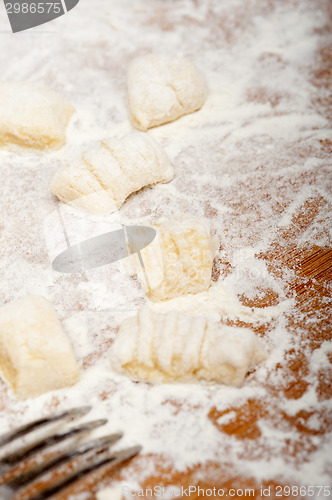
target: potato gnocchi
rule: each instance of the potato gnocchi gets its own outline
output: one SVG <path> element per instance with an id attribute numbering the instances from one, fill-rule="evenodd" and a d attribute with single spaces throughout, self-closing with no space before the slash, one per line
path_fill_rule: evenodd
<path id="1" fill-rule="evenodd" d="M 160 182 L 169 182 L 174 176 L 174 172 L 166 154 L 156 141 L 144 133 L 135 132 L 127 135 L 120 140 L 115 138 L 103 141 L 100 146 L 83 154 L 81 165 L 65 167 L 58 172 L 53 179 L 50 188 L 52 193 L 62 201 L 100 215 L 105 215 L 116 211 L 123 203 L 130 194 L 141 189 L 142 187 Z"/>
<path id="2" fill-rule="evenodd" d="M 157 220 L 152 227 L 157 231 L 157 236 L 152 243 L 140 251 L 144 266 L 143 270 L 137 255 L 129 257 L 127 267 L 130 274 L 136 275 L 144 288 L 149 298 L 154 301 L 160 301 L 192 293 L 197 293 L 208 289 L 211 283 L 211 277 L 213 261 L 219 246 L 218 238 L 213 235 L 208 221 L 194 216 L 184 215 L 173 218 Z"/>
<path id="3" fill-rule="evenodd" d="M 66 139 L 65 132 L 69 121 L 74 111 L 73 106 L 56 93 L 48 89 L 32 84 L 20 82 L 7 82 L 5 83 L 0 83 L 0 147 L 5 147 L 13 149 L 13 147 L 33 148 L 43 150 L 61 148 L 65 143 Z"/>
<path id="4" fill-rule="evenodd" d="M 119 331 L 111 347 L 111 366 L 117 372 L 128 375 L 135 380 L 154 382 L 195 382 L 202 380 L 236 386 L 241 386 L 249 370 L 266 359 L 267 355 L 265 350 L 253 332 L 249 329 L 230 327 L 208 321 L 206 317 L 202 316 L 193 317 L 173 311 L 166 314 L 159 314 L 152 311 L 149 307 L 145 306 L 139 310 L 136 316 L 125 319 L 120 326 Z"/>
<path id="5" fill-rule="evenodd" d="M 70 386 L 78 381 L 80 369 L 76 360 L 69 340 L 63 330 L 51 303 L 42 296 L 27 296 L 18 300 L 5 305 L 0 310 L 0 371 L 19 399 L 24 399 L 37 396 L 48 391 Z"/>
<path id="6" fill-rule="evenodd" d="M 151 54 L 135 59 L 128 68 L 128 100 L 130 113 L 133 123 L 138 129 L 145 130 L 175 120 L 183 115 L 194 112 L 202 107 L 206 99 L 206 87 L 204 78 L 192 62 L 186 59 L 174 58 L 162 55 Z"/>

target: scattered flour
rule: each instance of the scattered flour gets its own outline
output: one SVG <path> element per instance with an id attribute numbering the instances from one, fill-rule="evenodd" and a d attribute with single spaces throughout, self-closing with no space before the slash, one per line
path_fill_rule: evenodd
<path id="1" fill-rule="evenodd" d="M 261 435 L 250 449 L 250 439 L 241 440 L 220 431 L 207 415 L 213 406 L 219 412 L 233 409 L 216 422 L 221 426 L 232 420 L 235 410 L 251 400 L 263 401 L 267 409 L 276 402 L 289 418 L 303 411 L 327 411 L 329 402 L 318 400 L 316 390 L 318 371 L 329 366 L 330 343 L 325 343 L 313 353 L 306 378 L 312 384 L 298 400 L 284 398 L 282 389 L 285 383 L 282 367 L 286 351 L 301 347 L 300 333 L 289 326 L 288 317 L 299 315 L 284 278 L 273 276 L 259 254 L 267 252 L 283 231 L 293 229 L 293 244 L 330 245 L 331 234 L 324 229 L 329 212 L 326 161 L 321 144 L 332 136 L 322 109 L 314 104 L 318 90 L 311 78 L 326 23 L 324 10 L 309 0 L 261 4 L 257 0 L 226 2 L 184 0 L 180 2 L 135 0 L 81 2 L 73 11 L 45 26 L 13 36 L 3 9 L 0 13 L 0 79 L 40 83 L 56 91 L 74 105 L 76 112 L 67 130 L 67 143 L 63 149 L 46 155 L 1 153 L 0 242 L 0 305 L 30 293 L 39 293 L 53 302 L 84 368 L 78 385 L 18 403 L 0 380 L 0 426 L 3 431 L 52 411 L 56 403 L 59 410 L 78 405 L 92 404 L 93 409 L 86 419 L 108 417 L 109 423 L 97 432 L 125 431 L 119 447 L 140 443 L 143 447 L 138 470 L 129 466 L 123 469 L 124 481 L 136 488 L 157 470 L 149 454 L 161 456 L 170 469 L 180 471 L 208 462 L 227 463 L 237 473 L 260 480 L 281 478 L 287 483 L 328 484 L 326 465 L 331 448 L 325 436 L 310 434 L 308 443 L 316 448 L 296 457 L 283 452 L 291 436 L 288 429 L 276 428 L 262 416 L 257 427 Z M 103 137 L 122 136 L 131 130 L 126 99 L 126 67 L 137 55 L 149 53 L 156 46 L 159 52 L 191 59 L 204 74 L 208 84 L 208 98 L 201 111 L 147 132 L 166 149 L 175 170 L 175 178 L 169 185 L 146 188 L 129 197 L 115 220 L 92 219 L 82 230 L 88 235 L 99 234 L 114 224 L 188 213 L 209 218 L 221 240 L 220 277 L 207 292 L 150 306 L 161 312 L 175 308 L 191 314 L 207 314 L 216 320 L 244 322 L 248 328 L 260 328 L 270 357 L 266 363 L 249 375 L 243 388 L 204 385 L 159 385 L 137 384 L 110 371 L 108 349 L 122 318 L 133 314 L 147 300 L 137 284 L 127 277 L 119 263 L 81 275 L 63 275 L 51 270 L 52 248 L 65 248 L 66 240 L 60 238 L 52 218 L 58 204 L 49 191 L 49 183 L 59 168 L 78 159 L 82 151 L 95 147 Z M 240 301 L 241 291 L 250 300 L 261 290 L 271 289 L 276 297 L 274 305 L 250 308 Z M 320 215 L 306 221 L 305 232 L 294 224 L 304 205 L 313 200 L 321 205 Z M 110 500 L 119 498 L 117 486 L 101 497 Z M 278 389 L 278 395 L 272 397 L 266 386 L 266 380 Z M 310 417 L 308 427 L 313 431 L 320 425 L 316 417 Z M 66 213 L 69 234 L 71 225 L 78 214 Z M 300 438 L 295 431 L 292 439 Z"/>
<path id="2" fill-rule="evenodd" d="M 122 490 L 121 486 L 117 486 L 110 488 L 106 488 L 97 492 L 97 500 L 121 500 L 122 496 Z"/>

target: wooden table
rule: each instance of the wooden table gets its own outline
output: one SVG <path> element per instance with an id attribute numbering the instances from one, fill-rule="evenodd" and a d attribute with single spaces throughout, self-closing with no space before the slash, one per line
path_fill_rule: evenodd
<path id="1" fill-rule="evenodd" d="M 264 398 L 248 398 L 244 403 L 221 410 L 212 403 L 206 410 L 207 418 L 220 433 L 220 442 L 231 442 L 234 449 L 240 447 L 239 462 L 230 460 L 226 452 L 222 461 L 204 461 L 181 472 L 167 462 L 162 454 L 140 454 L 122 471 L 114 471 L 108 466 L 57 498 L 79 498 L 79 493 L 90 491 L 87 499 L 94 499 L 98 487 L 114 484 L 131 474 L 136 478 L 151 466 L 153 471 L 141 483 L 140 487 L 198 485 L 202 488 L 254 488 L 253 498 L 262 498 L 260 487 L 271 488 L 270 498 L 277 498 L 277 487 L 300 485 L 299 480 L 268 470 L 263 479 L 243 471 L 242 463 L 267 463 L 277 455 L 287 472 L 287 463 L 301 471 L 321 454 L 331 429 L 331 366 L 326 363 L 314 370 L 310 364 L 314 353 L 332 338 L 329 303 L 332 252 L 330 238 L 332 136 L 329 127 L 331 116 L 331 26 L 332 4 L 324 0 L 246 1 L 226 2 L 219 0 L 139 1 L 134 4 L 98 1 L 95 5 L 105 12 L 92 26 L 101 26 L 99 40 L 96 32 L 82 36 L 90 14 L 93 19 L 93 5 L 82 6 L 82 21 L 77 8 L 62 24 L 55 25 L 63 38 L 52 37 L 49 48 L 40 46 L 31 34 L 24 39 L 35 57 L 32 62 L 20 67 L 13 59 L 18 50 L 17 39 L 3 39 L 7 52 L 0 53 L 0 63 L 5 69 L 2 78 L 40 80 L 69 96 L 79 109 L 95 106 L 94 127 L 82 113 L 77 124 L 83 139 L 64 151 L 70 155 L 96 140 L 104 128 L 109 134 L 126 120 L 125 69 L 131 57 L 150 51 L 177 52 L 193 59 L 206 75 L 211 94 L 205 108 L 191 117 L 151 132 L 166 148 L 176 169 L 174 189 L 146 190 L 129 199 L 123 209 L 124 215 L 165 216 L 179 209 L 203 215 L 213 222 L 221 239 L 222 254 L 215 262 L 212 280 L 225 279 L 236 270 L 239 262 L 235 257 L 242 248 L 254 248 L 254 258 L 265 261 L 268 274 L 282 284 L 284 296 L 258 279 L 255 293 L 237 288 L 239 300 L 247 307 L 265 308 L 277 305 L 284 299 L 294 299 L 293 306 L 280 316 L 261 323 L 248 323 L 222 316 L 221 323 L 252 328 L 261 339 L 269 338 L 281 317 L 290 342 L 281 359 L 260 383 L 265 390 Z M 30 287 L 9 270 L 15 259 L 23 259 L 33 266 L 49 266 L 44 244 L 38 241 L 44 218 L 55 204 L 47 190 L 48 183 L 64 157 L 30 160 L 24 168 L 24 157 L 1 157 L 6 194 L 2 199 L 3 218 L 0 222 L 7 231 L 8 248 L 3 246 L 5 263 L 3 273 L 8 285 L 0 290 L 2 304 L 37 286 L 33 274 L 26 278 Z M 61 277 L 47 288 L 61 311 L 61 319 L 86 308 L 86 300 L 78 290 L 78 280 Z M 1 387 L 0 406 L 12 425 L 22 420 L 23 410 L 10 399 L 4 383 Z M 262 434 L 262 421 L 280 435 L 278 451 Z M 98 340 L 90 355 L 83 359 L 85 370 L 105 353 Z M 107 82 L 123 104 L 118 105 L 106 96 Z M 90 123 L 94 137 L 82 136 L 85 124 Z M 95 92 L 89 82 L 98 77 L 101 91 Z M 325 462 L 320 471 L 331 474 L 332 466 Z M 299 402 L 299 410 L 292 413 L 286 409 Z M 81 67 L 81 82 L 72 80 L 70 75 L 78 75 Z M 101 390 L 100 397 L 106 401 L 112 395 Z M 110 32 L 106 31 L 106 16 L 110 16 Z M 61 402 L 55 398 L 52 406 L 61 408 Z M 326 350 L 327 359 L 332 363 L 332 351 Z M 131 36 L 133 40 L 131 47 L 124 44 Z M 46 58 L 50 50 L 54 62 Z M 160 39 L 160 46 L 150 46 Z M 103 333 L 113 329 L 108 325 Z M 256 373 L 249 375 L 255 381 Z"/>

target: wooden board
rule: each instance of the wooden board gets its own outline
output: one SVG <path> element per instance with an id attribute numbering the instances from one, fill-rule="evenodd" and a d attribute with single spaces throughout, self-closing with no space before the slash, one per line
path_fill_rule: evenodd
<path id="1" fill-rule="evenodd" d="M 239 0 L 235 2 L 201 1 L 142 0 L 133 6 L 128 4 L 115 20 L 116 29 L 84 42 L 84 26 L 93 9 L 86 4 L 81 25 L 79 17 L 61 31 L 61 37 L 51 44 L 55 67 L 50 64 L 48 49 L 31 36 L 26 38 L 30 51 L 41 50 L 41 58 L 4 70 L 18 50 L 17 42 L 3 40 L 6 48 L 0 55 L 5 78 L 42 79 L 43 83 L 71 96 L 81 113 L 77 125 L 82 136 L 82 145 L 73 134 L 71 146 L 64 152 L 70 156 L 72 149 L 86 147 L 97 138 L 84 137 L 84 126 L 110 132 L 127 119 L 125 103 L 119 108 L 103 101 L 109 81 L 120 102 L 126 103 L 125 69 L 133 56 L 151 51 L 149 33 L 160 38 L 161 49 L 188 55 L 206 68 L 211 98 L 204 111 L 170 128 L 152 132 L 170 152 L 176 168 L 174 192 L 146 190 L 129 199 L 123 209 L 125 215 L 161 216 L 178 210 L 199 212 L 217 225 L 223 254 L 215 263 L 212 280 L 224 279 L 236 270 L 233 265 L 234 252 L 242 248 L 260 248 L 254 258 L 264 261 L 269 274 L 284 286 L 284 297 L 267 285 L 257 284 L 256 294 L 238 291 L 240 302 L 247 307 L 263 309 L 277 305 L 284 299 L 295 299 L 292 308 L 282 314 L 284 328 L 293 340 L 280 361 L 261 384 L 265 391 L 264 398 L 249 398 L 242 404 L 221 409 L 212 402 L 206 409 L 207 420 L 219 433 L 221 442 L 232 442 L 232 450 L 239 450 L 238 461 L 231 460 L 226 447 L 223 461 L 204 461 L 183 471 L 176 468 L 163 454 L 141 454 L 120 471 L 107 466 L 56 497 L 77 500 L 82 492 L 86 500 L 95 500 L 98 489 L 135 477 L 143 477 L 140 487 L 168 486 L 234 489 L 255 489 L 250 498 L 262 499 L 261 488 L 271 488 L 269 498 L 277 498 L 278 486 L 301 486 L 297 480 L 278 473 L 272 468 L 259 480 L 260 473 L 245 473 L 242 465 L 255 461 L 267 464 L 277 458 L 287 472 L 287 464 L 300 471 L 319 457 L 331 431 L 332 355 L 327 353 L 331 366 L 324 365 L 313 374 L 310 365 L 313 353 L 331 338 L 330 292 L 332 271 L 331 224 L 331 171 L 332 136 L 329 128 L 332 115 L 331 89 L 332 61 L 331 47 L 332 5 L 327 0 L 279 1 Z M 5 228 L 7 239 L 2 244 L 5 265 L 1 268 L 7 283 L 0 291 L 1 304 L 44 285 L 33 272 L 23 280 L 21 274 L 27 271 L 21 259 L 42 276 L 49 263 L 44 244 L 39 242 L 45 217 L 55 206 L 48 192 L 49 181 L 65 157 L 50 158 L 1 157 L 3 180 L 1 232 Z M 88 308 L 88 302 L 79 286 L 79 278 L 55 277 L 47 289 L 64 319 Z M 99 313 L 92 322 L 94 349 L 81 360 L 85 371 L 106 353 L 116 326 L 101 321 Z M 0 409 L 13 427 L 22 421 L 25 413 L 8 395 L 5 385 L 0 383 Z M 236 321 L 224 315 L 221 323 L 252 328 L 261 339 L 267 338 L 276 326 L 276 318 L 260 323 Z M 278 35 L 274 48 L 259 45 L 263 26 Z M 262 421 L 280 436 L 278 450 L 262 432 Z M 227 99 L 232 99 L 231 76 L 235 87 L 241 83 L 237 104 L 230 114 Z M 296 411 L 296 403 L 309 394 L 315 394 L 316 402 Z M 124 50 L 122 42 L 131 24 L 134 30 L 132 48 Z M 115 3 L 99 1 L 96 5 L 112 18 Z M 110 389 L 99 387 L 98 399 L 106 404 L 112 397 Z M 44 412 L 62 407 L 62 401 L 55 397 L 42 408 Z M 218 94 L 213 78 L 218 76 L 225 85 Z M 249 60 L 244 57 L 235 63 L 247 46 L 251 48 Z M 83 111 L 88 104 L 96 107 L 87 119 Z M 67 30 L 77 30 L 77 49 Z M 332 473 L 332 465 L 324 462 L 326 476 Z M 67 55 L 60 53 L 66 43 L 72 47 Z M 182 411 L 174 402 L 174 420 Z M 195 134 L 193 143 L 186 139 L 187 131 Z M 292 127 L 284 123 L 283 116 L 294 121 Z M 287 35 L 294 50 L 287 52 Z M 239 127 L 236 112 L 243 113 Z M 202 497 L 196 491 L 189 498 Z M 297 36 L 303 44 L 296 47 Z M 218 106 L 218 120 L 213 107 Z M 116 50 L 118 39 L 121 51 Z"/>

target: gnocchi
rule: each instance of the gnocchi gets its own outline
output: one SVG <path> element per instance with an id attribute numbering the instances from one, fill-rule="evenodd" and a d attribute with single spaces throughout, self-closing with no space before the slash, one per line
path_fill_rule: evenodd
<path id="1" fill-rule="evenodd" d="M 0 147 L 6 147 L 12 149 L 16 147 L 30 148 L 43 150 L 50 149 L 57 149 L 63 146 L 66 140 L 65 130 L 74 111 L 73 106 L 56 93 L 48 89 L 34 84 L 19 82 L 7 82 L 5 83 L 0 83 Z"/>
<path id="2" fill-rule="evenodd" d="M 267 355 L 265 349 L 252 331 L 248 329 L 225 326 L 209 321 L 203 316 L 192 317 L 173 311 L 166 314 L 159 314 L 152 311 L 149 307 L 145 306 L 139 310 L 136 316 L 125 319 L 120 326 L 119 331 L 111 347 L 111 366 L 117 372 L 128 375 L 135 380 L 154 382 L 196 382 L 202 380 L 235 386 L 241 386 L 249 370 L 266 359 Z"/>
<path id="3" fill-rule="evenodd" d="M 156 141 L 144 133 L 135 132 L 127 135 L 121 139 L 113 139 L 102 141 L 100 146 L 83 154 L 82 164 L 69 166 L 62 169 L 55 175 L 50 186 L 51 192 L 62 201 L 100 215 L 106 215 L 115 211 L 119 208 L 130 194 L 141 189 L 142 187 L 160 182 L 169 182 L 174 176 L 174 172 L 166 154 Z"/>
<path id="4" fill-rule="evenodd" d="M 174 58 L 163 55 L 150 54 L 135 59 L 130 65 L 128 71 L 128 100 L 130 113 L 133 123 L 138 129 L 145 130 L 174 120 L 186 114 L 194 112 L 202 107 L 206 99 L 206 84 L 202 75 L 191 61 L 179 58 Z"/>
<path id="5" fill-rule="evenodd" d="M 76 383 L 79 377 L 79 365 L 75 359 L 72 347 L 62 328 L 51 303 L 43 297 L 30 295 L 5 305 L 0 310 L 0 371 L 19 399 L 24 399 L 37 396 L 48 391 L 65 387 Z"/>
<path id="6" fill-rule="evenodd" d="M 153 301 L 161 301 L 192 293 L 198 293 L 210 287 L 213 261 L 219 246 L 218 238 L 212 233 L 209 223 L 204 219 L 188 215 L 182 215 L 171 219 L 162 219 L 155 221 L 152 227 L 156 230 L 157 236 L 152 243 L 144 248 L 141 252 L 141 257 L 144 264 L 144 269 L 142 269 L 138 256 L 134 255 L 128 258 L 127 268 L 130 274 L 138 277 L 148 296 Z"/>

